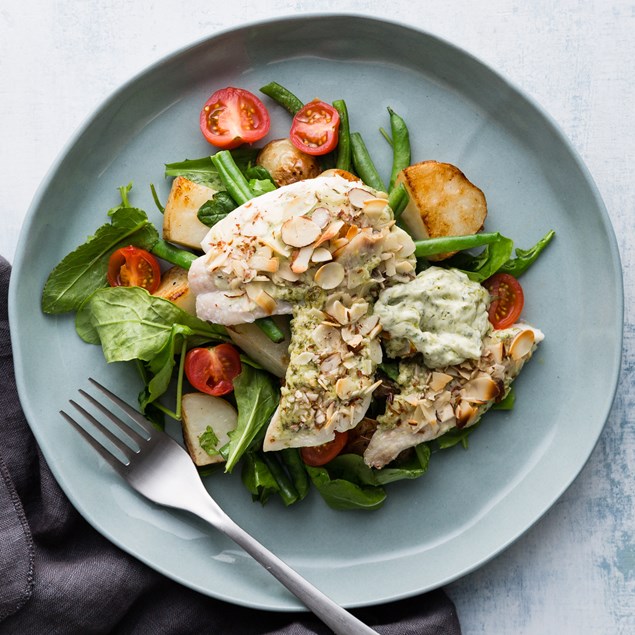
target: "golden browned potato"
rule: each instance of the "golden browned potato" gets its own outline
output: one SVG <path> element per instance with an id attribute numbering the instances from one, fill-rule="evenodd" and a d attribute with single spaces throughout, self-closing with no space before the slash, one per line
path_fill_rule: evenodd
<path id="1" fill-rule="evenodd" d="M 316 157 L 304 153 L 295 147 L 288 138 L 271 141 L 263 148 L 256 159 L 256 163 L 264 168 L 269 172 L 277 186 L 287 185 L 302 180 L 318 176 L 320 172 L 320 165 Z"/>
<path id="2" fill-rule="evenodd" d="M 164 239 L 179 245 L 199 250 L 201 249 L 201 242 L 210 229 L 198 219 L 197 214 L 200 207 L 206 202 L 212 198 L 217 191 L 207 186 L 195 183 L 182 176 L 178 176 L 174 180 L 164 211 L 163 234 Z"/>
<path id="3" fill-rule="evenodd" d="M 470 235 L 482 230 L 487 213 L 487 204 L 483 192 L 468 180 L 466 176 L 454 165 L 432 161 L 426 161 L 407 167 L 399 173 L 396 183 L 404 183 L 410 198 L 409 202 L 401 217 L 410 234 L 417 240 L 456 235 Z M 430 257 L 430 260 L 441 260 L 452 255 L 448 253 Z"/>
<path id="4" fill-rule="evenodd" d="M 188 282 L 188 272 L 184 269 L 178 266 L 174 266 L 163 273 L 160 286 L 153 295 L 164 298 L 172 302 L 183 310 L 192 315 L 196 316 L 195 300 L 195 296 L 190 290 Z"/>

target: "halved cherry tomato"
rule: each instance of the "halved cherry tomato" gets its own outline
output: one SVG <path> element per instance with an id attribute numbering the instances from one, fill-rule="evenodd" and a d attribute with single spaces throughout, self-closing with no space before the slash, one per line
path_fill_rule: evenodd
<path id="1" fill-rule="evenodd" d="M 329 462 L 339 454 L 346 444 L 348 440 L 348 431 L 342 432 L 335 432 L 335 437 L 333 440 L 318 446 L 308 447 L 304 447 L 300 449 L 301 457 L 306 464 L 313 467 L 319 467 Z"/>
<path id="2" fill-rule="evenodd" d="M 262 102 L 254 95 L 246 90 L 232 87 L 228 87 L 215 92 L 207 101 L 200 114 L 200 128 L 207 141 L 217 147 L 225 149 L 235 148 L 244 143 L 252 143 L 261 139 L 268 133 L 270 126 L 270 119 L 268 111 Z"/>
<path id="3" fill-rule="evenodd" d="M 524 294 L 521 286 L 515 278 L 509 274 L 503 273 L 497 273 L 485 281 L 483 284 L 488 290 L 492 298 L 489 310 L 489 319 L 495 329 L 502 329 L 507 328 L 516 322 L 522 311 L 524 303 Z"/>
<path id="4" fill-rule="evenodd" d="M 186 355 L 184 368 L 186 376 L 191 385 L 201 392 L 216 396 L 227 394 L 233 390 L 233 379 L 241 373 L 241 366 L 239 353 L 232 345 L 224 343 L 213 347 L 203 348 L 193 348 Z"/>
<path id="5" fill-rule="evenodd" d="M 158 289 L 161 281 L 161 273 L 159 264 L 156 258 L 146 250 L 132 246 L 117 249 L 110 257 L 107 274 L 107 278 L 110 286 L 139 286 L 153 293 Z"/>
<path id="6" fill-rule="evenodd" d="M 316 99 L 307 104 L 295 114 L 292 125 L 290 135 L 291 142 L 300 150 L 311 155 L 323 155 L 333 150 L 338 142 L 338 133 L 340 122 L 338 111 L 331 105 Z"/>

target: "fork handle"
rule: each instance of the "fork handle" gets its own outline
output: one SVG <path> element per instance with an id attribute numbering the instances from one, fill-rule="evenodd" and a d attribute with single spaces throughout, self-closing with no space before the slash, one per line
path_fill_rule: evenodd
<path id="1" fill-rule="evenodd" d="M 206 501 L 206 506 L 191 511 L 220 530 L 234 541 L 275 577 L 309 609 L 338 635 L 377 635 L 377 631 L 372 629 L 336 603 L 305 579 L 238 525 L 217 506 L 211 501 Z"/>

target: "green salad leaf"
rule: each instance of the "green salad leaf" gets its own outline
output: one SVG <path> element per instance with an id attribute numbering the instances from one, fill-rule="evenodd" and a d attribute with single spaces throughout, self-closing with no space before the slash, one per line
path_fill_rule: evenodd
<path id="1" fill-rule="evenodd" d="M 349 510 L 353 509 L 366 510 L 375 510 L 382 506 L 386 498 L 385 490 L 381 487 L 370 485 L 360 485 L 350 480 L 339 478 L 334 474 L 330 474 L 333 461 L 325 466 L 319 467 L 306 466 L 306 468 L 313 484 L 328 505 L 332 508 L 338 510 Z"/>
<path id="2" fill-rule="evenodd" d="M 220 177 L 217 169 L 209 156 L 197 159 L 187 159 L 183 161 L 165 164 L 165 177 L 171 177 L 182 176 L 196 183 L 202 184 L 217 190 L 224 190 L 225 187 Z M 229 151 L 240 170 L 245 172 L 255 161 L 260 149 L 243 146 L 243 147 Z"/>
<path id="3" fill-rule="evenodd" d="M 237 428 L 229 433 L 229 442 L 221 449 L 221 453 L 226 460 L 225 472 L 231 472 L 239 460 L 259 434 L 269 422 L 278 404 L 280 396 L 279 385 L 271 374 L 243 363 L 241 373 L 233 381 L 235 398 L 238 412 Z"/>
<path id="4" fill-rule="evenodd" d="M 269 499 L 271 495 L 279 492 L 279 486 L 269 468 L 263 459 L 261 453 L 255 452 L 247 452 L 243 457 L 241 479 L 244 485 L 251 494 L 254 501 L 258 501 L 264 505 Z"/>
<path id="5" fill-rule="evenodd" d="M 188 345 L 211 341 L 226 341 L 228 338 L 224 327 L 207 323 L 187 313 L 168 300 L 149 294 L 146 290 L 139 287 L 111 287 L 97 290 L 80 308 L 76 320 L 76 328 L 81 338 L 90 343 L 101 342 L 106 362 L 123 361 L 138 359 L 148 362 L 154 360 L 176 335 L 188 335 Z M 180 326 L 175 332 L 175 324 Z"/>
<path id="6" fill-rule="evenodd" d="M 549 230 L 534 246 L 527 250 L 515 248 L 515 258 L 510 259 L 500 267 L 499 271 L 510 274 L 517 278 L 521 276 L 531 266 L 546 247 L 551 241 L 555 235 L 555 231 Z"/>
<path id="7" fill-rule="evenodd" d="M 110 255 L 117 249 L 131 244 L 150 251 L 159 238 L 158 232 L 150 222 L 145 212 L 139 209 L 120 206 L 110 211 L 111 222 L 103 225 L 83 244 L 70 253 L 53 269 L 44 286 L 42 297 L 42 310 L 46 313 L 60 313 L 77 310 L 94 291 L 107 285 L 106 276 Z"/>
<path id="8" fill-rule="evenodd" d="M 197 215 L 198 219 L 210 228 L 223 219 L 237 207 L 237 205 L 231 196 L 225 190 L 214 194 L 212 199 L 203 204 L 199 209 Z"/>

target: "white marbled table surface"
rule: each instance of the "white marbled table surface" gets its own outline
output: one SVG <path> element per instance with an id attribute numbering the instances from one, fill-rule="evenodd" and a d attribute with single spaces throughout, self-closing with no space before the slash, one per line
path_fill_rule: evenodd
<path id="1" fill-rule="evenodd" d="M 624 272 L 626 298 L 624 354 L 621 380 L 610 418 L 596 448 L 580 476 L 545 517 L 509 549 L 482 568 L 446 588 L 456 603 L 464 634 L 635 634 L 635 434 L 633 427 L 635 400 L 635 176 L 635 3 L 627 0 L 447 0 L 443 2 L 324 0 L 318 4 L 301 0 L 235 0 L 225 3 L 203 0 L 184 2 L 152 0 L 59 0 L 25 0 L 0 4 L 0 169 L 6 189 L 0 199 L 0 254 L 12 261 L 21 225 L 36 188 L 70 136 L 99 103 L 128 78 L 169 52 L 225 28 L 269 17 L 321 11 L 359 13 L 408 23 L 448 40 L 475 55 L 536 99 L 561 126 L 588 166 L 605 201 L 618 238 Z"/>

